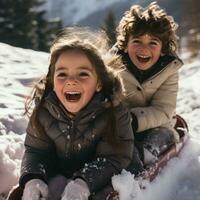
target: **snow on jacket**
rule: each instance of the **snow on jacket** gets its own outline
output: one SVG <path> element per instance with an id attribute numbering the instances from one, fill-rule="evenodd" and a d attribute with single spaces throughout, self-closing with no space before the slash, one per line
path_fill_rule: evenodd
<path id="1" fill-rule="evenodd" d="M 66 115 L 64 110 L 58 104 L 58 100 L 54 92 L 47 97 L 43 107 L 40 111 L 39 120 L 45 130 L 45 134 L 38 134 L 36 130 L 31 124 L 28 125 L 26 138 L 25 141 L 25 152 L 22 163 L 21 170 L 20 185 L 23 187 L 26 182 L 33 178 L 39 178 L 47 182 L 49 178 L 58 174 L 62 174 L 69 178 L 73 178 L 80 177 L 86 181 L 90 189 L 90 193 L 97 191 L 106 185 L 114 174 L 120 173 L 122 169 L 127 167 L 132 157 L 133 147 L 133 135 L 131 125 L 131 118 L 129 112 L 120 103 L 115 107 L 114 112 L 116 116 L 116 121 L 118 133 L 118 141 L 116 142 L 114 138 L 112 144 L 106 137 L 109 132 L 108 124 L 110 123 L 108 117 L 110 112 L 109 108 L 105 106 L 105 102 L 100 101 L 100 95 L 96 95 L 86 108 L 78 113 L 73 120 Z"/>
<path id="2" fill-rule="evenodd" d="M 123 85 L 123 90 L 128 107 L 131 108 L 131 112 L 136 116 L 138 123 L 137 132 L 142 132 L 142 131 L 157 127 L 166 127 L 173 130 L 176 142 L 179 140 L 179 136 L 175 129 L 173 128 L 175 124 L 175 113 L 177 97 L 178 87 L 178 70 L 183 65 L 182 61 L 178 58 L 174 56 L 168 55 L 161 57 L 156 66 L 151 67 L 150 71 L 146 70 L 141 71 L 137 69 L 130 60 L 127 54 L 122 54 L 122 59 L 125 64 L 126 68 L 124 70 L 120 71 L 120 75 L 119 75 Z"/>

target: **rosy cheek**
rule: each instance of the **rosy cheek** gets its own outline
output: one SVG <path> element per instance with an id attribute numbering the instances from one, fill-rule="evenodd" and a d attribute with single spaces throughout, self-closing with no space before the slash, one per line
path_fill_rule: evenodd
<path id="1" fill-rule="evenodd" d="M 57 79 L 56 81 L 55 79 L 55 84 L 59 85 L 63 85 L 65 83 L 65 79 Z"/>
<path id="2" fill-rule="evenodd" d="M 54 90 L 56 89 L 60 89 L 58 88 L 62 87 L 63 83 L 62 85 L 62 81 L 58 80 L 55 80 L 54 83 Z"/>
<path id="3" fill-rule="evenodd" d="M 131 48 L 129 49 L 133 51 L 134 49 L 139 47 L 139 45 L 137 44 L 133 44 L 129 47 Z"/>

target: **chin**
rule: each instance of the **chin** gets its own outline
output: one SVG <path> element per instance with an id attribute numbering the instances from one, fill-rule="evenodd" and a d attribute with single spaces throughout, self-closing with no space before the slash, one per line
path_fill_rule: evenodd
<path id="1" fill-rule="evenodd" d="M 69 112 L 73 114 L 75 114 L 79 112 L 81 110 L 79 109 L 72 109 L 74 110 L 67 109 L 68 111 Z"/>
<path id="2" fill-rule="evenodd" d="M 138 68 L 142 70 L 146 70 L 150 68 L 151 68 L 152 65 L 145 65 L 147 66 L 142 66 Z"/>

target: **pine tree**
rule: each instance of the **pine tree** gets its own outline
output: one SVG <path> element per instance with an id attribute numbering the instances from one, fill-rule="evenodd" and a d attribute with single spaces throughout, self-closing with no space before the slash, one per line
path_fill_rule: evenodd
<path id="1" fill-rule="evenodd" d="M 182 0 L 184 1 L 182 5 L 183 12 L 184 14 L 182 18 L 182 22 L 181 24 L 185 33 L 187 40 L 187 45 L 188 49 L 192 52 L 192 56 L 196 56 L 199 52 L 200 46 L 200 23 L 198 19 L 200 18 L 200 14 L 199 9 L 200 11 L 200 5 L 198 0 Z"/>
<path id="2" fill-rule="evenodd" d="M 33 38 L 33 34 L 32 29 L 34 17 L 33 13 L 30 9 L 33 5 L 32 6 L 32 1 L 26 1 L 22 3 L 18 0 L 0 0 L 0 38 L 1 42 L 3 42 L 17 46 L 21 46 L 27 48 L 32 46 Z"/>
<path id="3" fill-rule="evenodd" d="M 37 25 L 36 26 L 37 44 L 37 49 L 41 50 L 42 51 L 48 51 L 52 41 L 55 37 L 56 32 L 60 30 L 62 28 L 62 24 L 60 19 L 57 18 L 57 19 L 48 20 L 48 21 L 44 18 L 45 12 L 46 11 L 41 11 L 37 13 L 36 18 Z"/>
<path id="4" fill-rule="evenodd" d="M 110 43 L 111 46 L 115 44 L 116 40 L 116 31 L 115 33 L 116 26 L 115 17 L 112 11 L 110 10 L 107 15 L 104 21 L 103 29 L 106 33 L 109 39 Z"/>
<path id="5" fill-rule="evenodd" d="M 51 23 L 46 20 L 44 16 L 46 12 L 39 9 L 41 5 L 45 3 L 45 0 L 0 0 L 0 42 L 2 42 L 21 47 L 26 48 L 31 48 L 37 50 L 43 50 L 43 51 L 47 50 L 49 45 L 49 41 L 53 33 L 51 29 Z M 59 25 L 58 28 L 62 28 Z"/>

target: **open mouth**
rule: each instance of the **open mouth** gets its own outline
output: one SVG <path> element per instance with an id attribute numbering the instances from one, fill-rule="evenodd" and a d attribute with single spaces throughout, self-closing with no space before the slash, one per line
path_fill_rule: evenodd
<path id="1" fill-rule="evenodd" d="M 81 93 L 79 92 L 66 92 L 65 95 L 66 100 L 71 102 L 75 102 L 79 101 L 81 97 Z"/>
<path id="2" fill-rule="evenodd" d="M 139 62 L 144 63 L 148 62 L 151 58 L 150 56 L 141 55 L 137 55 L 137 58 Z"/>

